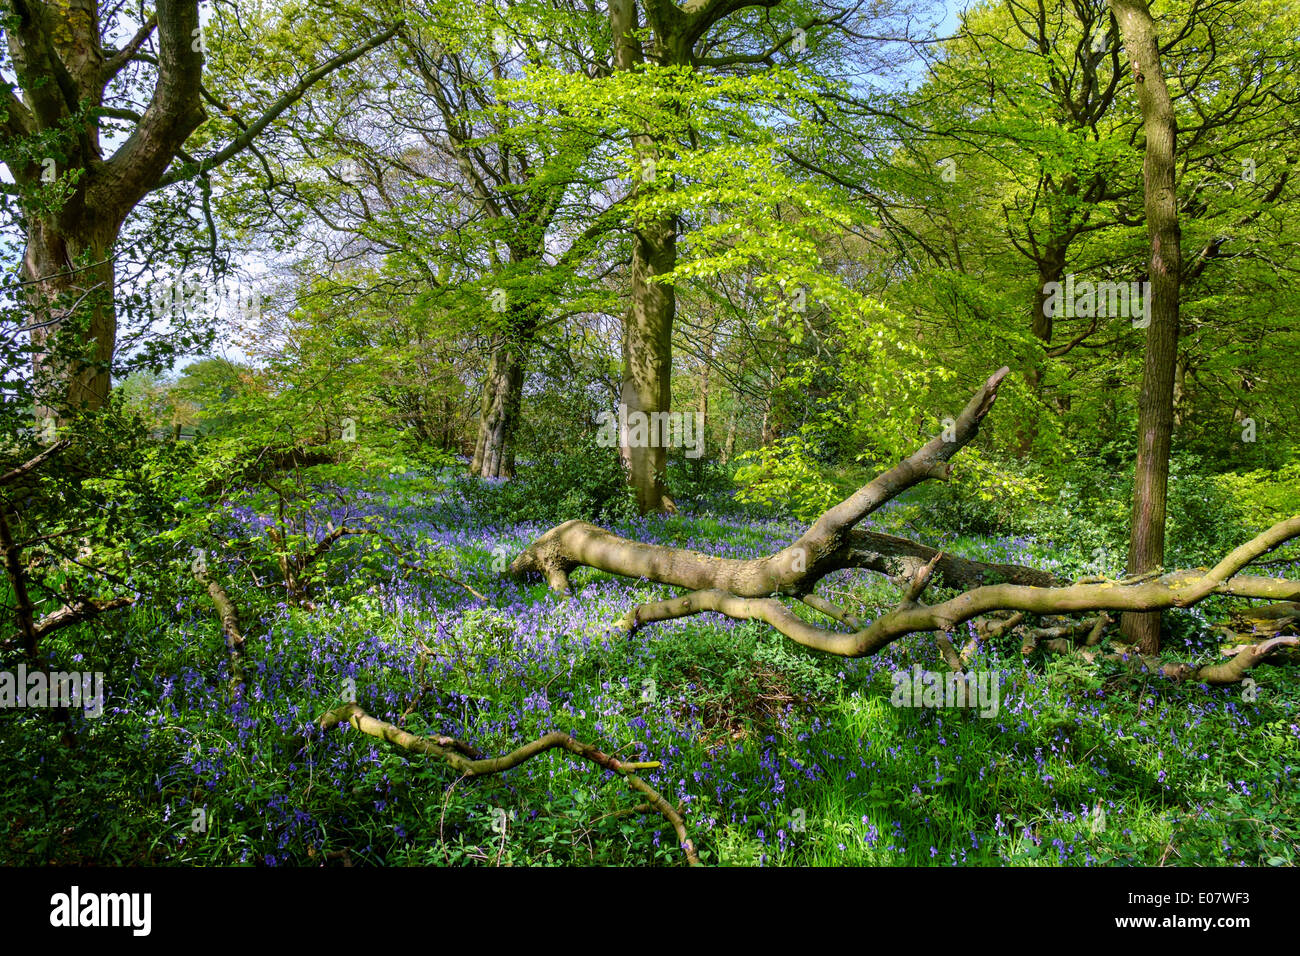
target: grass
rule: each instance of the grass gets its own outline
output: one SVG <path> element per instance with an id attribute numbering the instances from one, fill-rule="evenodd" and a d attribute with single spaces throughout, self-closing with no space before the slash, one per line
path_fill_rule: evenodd
<path id="1" fill-rule="evenodd" d="M 566 754 L 549 753 L 497 778 L 459 781 L 450 769 L 346 729 L 313 737 L 301 753 L 285 743 L 354 687 L 358 704 L 413 731 L 455 734 L 494 754 L 556 728 L 622 757 L 663 762 L 647 779 L 683 811 L 705 862 L 726 865 L 1129 865 L 1294 864 L 1300 856 L 1300 722 L 1295 665 L 1260 668 L 1253 689 L 1176 685 L 1129 662 L 1024 661 L 1012 636 L 974 663 L 1001 679 L 998 713 L 986 719 L 966 710 L 898 708 L 890 703 L 893 673 L 941 666 L 932 641 L 919 634 L 861 662 L 816 655 L 755 624 L 703 617 L 645 628 L 629 639 L 610 635 L 608 626 L 632 604 L 670 591 L 582 570 L 569 600 L 494 574 L 494 549 L 517 549 L 541 528 L 485 527 L 446 503 L 432 484 L 385 478 L 368 481 L 363 504 L 417 556 L 438 559 L 490 597 L 488 608 L 438 577 L 406 574 L 354 541 L 332 559 L 311 611 L 275 604 L 228 568 L 235 599 L 243 607 L 251 660 L 249 695 L 238 707 L 226 697 L 224 648 L 207 599 L 178 571 L 174 594 L 59 634 L 47 647 L 54 665 L 104 671 L 110 696 L 106 717 L 59 724 L 42 711 L 0 714 L 0 771 L 7 780 L 0 858 L 5 863 L 652 865 L 681 863 L 674 836 L 659 816 L 630 813 L 640 801 L 618 779 Z M 618 530 L 653 540 L 738 554 L 761 554 L 794 533 L 790 521 L 705 516 L 675 516 Z M 949 545 L 966 554 L 1004 560 L 1009 550 L 1073 566 L 1080 554 L 969 536 Z M 870 609 L 897 593 L 864 575 L 841 574 L 833 584 Z M 1179 633 L 1189 655 L 1214 653 L 1198 619 L 1182 614 Z"/>

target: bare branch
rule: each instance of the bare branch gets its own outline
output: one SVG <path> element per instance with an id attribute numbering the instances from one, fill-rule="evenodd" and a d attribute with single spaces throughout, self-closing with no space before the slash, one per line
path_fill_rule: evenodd
<path id="1" fill-rule="evenodd" d="M 661 795 L 632 771 L 660 767 L 659 762 L 639 763 L 621 761 L 562 732 L 549 733 L 500 757 L 473 759 L 462 752 L 467 746 L 446 738 L 432 738 L 414 735 L 392 724 L 371 716 L 354 703 L 348 703 L 323 715 L 317 723 L 323 731 L 345 722 L 362 732 L 407 750 L 438 757 L 464 776 L 477 777 L 501 773 L 549 750 L 562 749 L 623 777 L 631 787 L 646 796 L 651 804 L 671 823 L 690 866 L 699 865 L 698 855 L 686 831 L 683 818 Z"/>
<path id="2" fill-rule="evenodd" d="M 239 621 L 237 609 L 226 591 L 206 570 L 196 569 L 192 570 L 196 580 L 205 587 L 217 611 L 226 643 L 231 669 L 231 690 L 237 694 L 241 693 L 245 684 L 245 640 Z"/>

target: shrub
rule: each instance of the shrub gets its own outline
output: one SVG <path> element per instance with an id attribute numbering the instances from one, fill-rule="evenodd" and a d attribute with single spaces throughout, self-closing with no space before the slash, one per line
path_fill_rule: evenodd
<path id="1" fill-rule="evenodd" d="M 741 486 L 736 498 L 741 502 L 777 508 L 805 521 L 811 521 L 841 499 L 837 489 L 825 476 L 825 467 L 815 458 L 815 449 L 803 434 L 782 438 L 771 444 L 740 456 L 740 464 L 735 473 L 735 482 Z"/>
<path id="2" fill-rule="evenodd" d="M 594 435 L 583 433 L 562 446 L 538 453 L 532 462 L 521 467 L 516 478 L 509 480 L 487 480 L 462 476 L 456 483 L 457 493 L 466 506 L 477 515 L 501 523 L 529 521 L 556 523 L 573 519 L 582 519 L 604 523 L 616 522 L 634 516 L 637 509 L 618 450 L 597 446 Z"/>
<path id="3" fill-rule="evenodd" d="M 1300 512 L 1300 461 L 1294 461 L 1274 470 L 1265 469 L 1241 473 L 1228 473 L 1215 476 L 1214 482 L 1220 492 L 1234 502 L 1245 523 L 1252 531 L 1259 532 L 1282 519 Z"/>
<path id="4" fill-rule="evenodd" d="M 693 510 L 709 510 L 715 512 L 724 512 L 734 509 L 733 494 L 733 480 L 734 468 L 715 459 L 703 457 L 689 458 L 680 451 L 669 452 L 667 470 L 667 482 L 674 501 L 681 507 L 689 507 Z"/>

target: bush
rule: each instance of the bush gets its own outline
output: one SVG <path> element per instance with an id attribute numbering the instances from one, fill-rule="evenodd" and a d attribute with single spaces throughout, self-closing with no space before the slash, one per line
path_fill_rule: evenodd
<path id="1" fill-rule="evenodd" d="M 1120 574 L 1124 572 L 1130 531 L 1134 463 L 1097 456 L 1081 456 L 1056 468 L 1049 488 L 1046 473 L 1025 464 L 1021 471 L 1023 490 L 1000 486 L 993 495 L 970 487 L 969 482 L 929 483 L 917 487 L 899 502 L 912 521 L 937 534 L 1016 536 L 1034 538 L 1057 549 L 1062 562 L 1061 573 Z M 1166 566 L 1191 567 L 1212 562 L 1282 516 L 1300 497 L 1300 466 L 1296 467 L 1292 486 L 1255 472 L 1249 475 L 1212 476 L 1198 457 L 1184 454 L 1171 460 L 1166 527 Z"/>
<path id="2" fill-rule="evenodd" d="M 741 487 L 736 499 L 744 503 L 774 508 L 805 521 L 811 521 L 840 500 L 838 490 L 825 476 L 826 467 L 816 460 L 814 447 L 803 434 L 781 438 L 769 445 L 742 454 L 739 458 L 740 464 L 735 473 L 735 481 Z"/>
<path id="3" fill-rule="evenodd" d="M 553 524 L 577 518 L 608 524 L 636 515 L 636 507 L 624 467 L 616 449 L 600 447 L 592 434 L 582 433 L 559 448 L 543 451 L 530 463 L 521 467 L 516 478 L 511 480 L 486 480 L 462 475 L 456 482 L 457 493 L 468 509 L 480 516 L 499 523 L 531 521 Z"/>
<path id="4" fill-rule="evenodd" d="M 1240 473 L 1227 473 L 1216 476 L 1213 480 L 1219 491 L 1233 501 L 1247 526 L 1256 533 L 1289 516 L 1300 513 L 1300 461 L 1295 461 L 1275 470 L 1262 470 Z"/>
<path id="5" fill-rule="evenodd" d="M 715 459 L 702 457 L 689 458 L 678 449 L 669 453 L 667 468 L 667 483 L 674 501 L 681 507 L 693 510 L 707 510 L 718 513 L 734 509 L 733 492 L 733 467 L 722 463 Z"/>
<path id="6" fill-rule="evenodd" d="M 933 482 L 920 485 L 903 498 L 913 521 L 940 534 L 977 535 L 1013 534 L 1023 529 L 1038 502 L 1030 501 L 1012 494 L 991 493 L 974 481 Z"/>
<path id="7" fill-rule="evenodd" d="M 1123 572 L 1130 530 L 1133 482 L 1132 465 L 1109 468 L 1092 465 L 1075 465 L 1062 483 L 1053 502 L 1027 516 L 1016 529 L 1054 542 L 1067 552 L 1090 560 L 1080 568 L 1103 573 Z M 1251 536 L 1245 517 L 1237 502 L 1215 477 L 1205 474 L 1201 460 L 1193 456 L 1176 456 L 1171 462 L 1167 499 L 1166 566 L 1170 568 L 1211 564 Z"/>
<path id="8" fill-rule="evenodd" d="M 1166 540 L 1166 565 L 1172 568 L 1214 564 L 1230 551 L 1253 536 L 1250 524 L 1238 500 L 1211 475 L 1206 473 L 1199 457 L 1181 456 L 1171 462 Z"/>
<path id="9" fill-rule="evenodd" d="M 1023 533 L 1034 513 L 1050 500 L 1047 478 L 1043 468 L 1021 460 L 1000 461 L 984 456 L 975 449 L 968 449 L 963 455 L 952 480 L 923 482 L 903 494 L 892 509 L 896 520 L 937 535 L 990 535 Z"/>

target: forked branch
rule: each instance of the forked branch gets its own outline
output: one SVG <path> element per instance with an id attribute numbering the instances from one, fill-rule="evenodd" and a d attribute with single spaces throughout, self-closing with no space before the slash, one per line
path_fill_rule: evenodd
<path id="1" fill-rule="evenodd" d="M 1190 607 L 1216 594 L 1287 602 L 1300 599 L 1300 581 L 1241 574 L 1246 566 L 1273 549 L 1300 536 L 1300 515 L 1284 520 L 1230 552 L 1212 568 L 1158 573 L 1118 581 L 1098 578 L 1067 584 L 1045 571 L 1014 565 L 990 565 L 945 555 L 922 544 L 854 527 L 864 518 L 908 488 L 928 479 L 948 477 L 951 458 L 975 437 L 1008 371 L 1004 367 L 987 380 L 945 432 L 820 516 L 793 544 L 767 557 L 750 560 L 722 559 L 690 551 L 631 541 L 584 522 L 568 522 L 546 532 L 515 559 L 510 570 L 518 575 L 543 574 L 553 589 L 568 591 L 568 572 L 581 566 L 684 588 L 685 594 L 633 607 L 617 625 L 628 633 L 645 624 L 714 611 L 736 619 L 761 620 L 801 645 L 847 658 L 869 656 L 908 634 L 940 631 L 940 651 L 953 668 L 965 666 L 978 648 L 978 638 L 958 653 L 947 636 L 967 621 L 999 612 L 1015 612 L 1009 623 L 992 626 L 987 633 L 995 637 L 1030 615 L 1089 614 L 1092 620 L 1064 625 L 1061 635 L 1042 631 L 1037 638 L 1096 646 L 1108 618 L 1097 612 L 1138 612 Z M 862 568 L 892 575 L 904 590 L 899 605 L 865 625 L 813 592 L 819 579 L 841 568 Z M 1229 661 L 1198 667 L 1181 664 L 1164 666 L 1169 675 L 1215 683 L 1232 683 L 1290 639 L 1253 645 Z M 792 598 L 830 618 L 840 627 L 819 626 L 796 614 L 782 599 Z M 932 606 L 921 603 L 921 595 L 938 580 L 963 592 Z"/>

